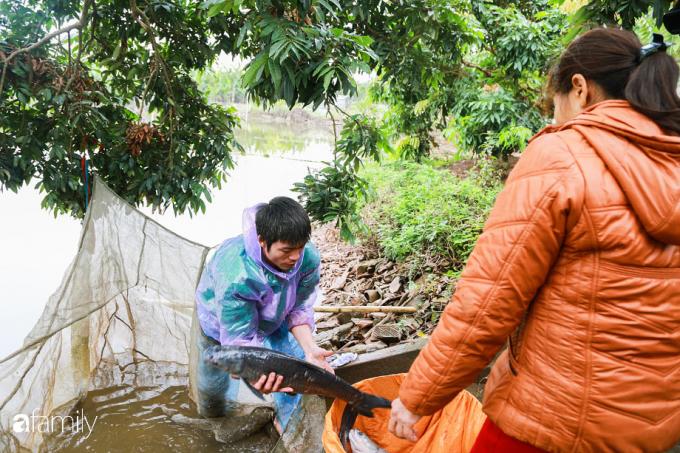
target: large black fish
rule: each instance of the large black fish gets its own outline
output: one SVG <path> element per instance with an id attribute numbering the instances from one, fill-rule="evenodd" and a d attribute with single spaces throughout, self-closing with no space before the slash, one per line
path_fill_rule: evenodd
<path id="1" fill-rule="evenodd" d="M 373 408 L 391 408 L 391 402 L 387 399 L 362 392 L 335 375 L 313 364 L 279 352 L 264 348 L 244 346 L 221 346 L 215 345 L 206 351 L 205 360 L 233 375 L 241 377 L 245 382 L 257 395 L 262 395 L 248 383 L 257 381 L 262 375 L 268 375 L 273 372 L 284 377 L 280 388 L 291 387 L 295 393 L 314 394 L 331 398 L 338 398 L 347 402 L 349 408 L 343 416 L 341 427 L 340 437 L 344 444 L 358 413 L 368 417 L 373 417 Z"/>

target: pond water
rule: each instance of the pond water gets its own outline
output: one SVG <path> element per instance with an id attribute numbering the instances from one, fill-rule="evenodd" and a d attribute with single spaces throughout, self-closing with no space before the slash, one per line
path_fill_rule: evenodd
<path id="1" fill-rule="evenodd" d="M 142 209 L 146 213 L 170 229 L 189 239 L 212 247 L 241 232 L 241 215 L 244 208 L 279 195 L 296 196 L 290 190 L 294 182 L 300 181 L 311 170 L 321 168 L 332 155 L 332 133 L 323 122 L 314 121 L 295 123 L 285 122 L 259 114 L 248 119 L 237 133 L 237 138 L 244 148 L 244 154 L 235 156 L 236 165 L 219 191 L 213 191 L 213 199 L 205 214 L 175 216 L 171 211 L 161 214 Z M 90 392 L 77 408 L 90 420 L 98 418 L 91 434 L 87 437 L 77 430 L 50 439 L 47 450 L 69 452 L 190 451 L 243 452 L 270 451 L 278 439 L 269 427 L 253 436 L 232 445 L 217 442 L 212 431 L 202 424 L 186 388 L 173 386 L 164 388 L 145 388 L 117 387 Z M 56 290 L 66 268 L 75 255 L 80 232 L 80 222 L 68 217 L 54 218 L 51 214 L 40 209 L 41 194 L 30 185 L 16 194 L 10 192 L 0 193 L 0 246 L 4 259 L 0 261 L 0 280 L 3 308 L 0 318 L 0 358 L 19 348 L 24 338 L 37 320 L 49 296 Z"/>
<path id="2" fill-rule="evenodd" d="M 64 453 L 126 453 L 130 452 L 155 453 L 163 451 L 184 452 L 250 453 L 263 453 L 271 451 L 277 444 L 279 437 L 270 423 L 261 431 L 245 438 L 228 444 L 217 441 L 211 429 L 211 422 L 197 415 L 196 408 L 190 399 L 185 386 L 173 386 L 165 389 L 147 388 L 115 387 L 91 392 L 74 410 L 74 414 L 83 414 L 88 424 L 73 425 L 62 434 L 49 439 L 43 450 Z"/>

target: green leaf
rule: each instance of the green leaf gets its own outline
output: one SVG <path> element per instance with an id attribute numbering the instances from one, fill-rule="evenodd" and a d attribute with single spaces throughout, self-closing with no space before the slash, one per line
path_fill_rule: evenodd
<path id="1" fill-rule="evenodd" d="M 281 70 L 279 64 L 274 60 L 268 60 L 268 66 L 269 72 L 271 76 L 276 90 L 278 90 L 280 86 L 282 78 Z"/>
<path id="2" fill-rule="evenodd" d="M 374 40 L 369 36 L 351 35 L 350 39 L 362 46 L 366 47 L 370 47 Z"/>
<path id="3" fill-rule="evenodd" d="M 213 4 L 208 10 L 206 15 L 210 18 L 216 16 L 222 12 L 224 8 L 224 4 Z"/>
<path id="4" fill-rule="evenodd" d="M 233 4 L 231 8 L 233 13 L 235 14 L 239 13 L 240 7 L 242 3 L 242 0 L 233 0 Z"/>
<path id="5" fill-rule="evenodd" d="M 294 97 L 294 89 L 293 82 L 289 79 L 285 79 L 283 82 L 283 90 L 284 98 L 289 108 L 293 107 L 295 102 Z"/>
<path id="6" fill-rule="evenodd" d="M 112 60 L 117 60 L 120 55 L 122 49 L 122 45 L 120 43 L 115 49 L 111 57 Z"/>
<path id="7" fill-rule="evenodd" d="M 250 22 L 246 22 L 241 28 L 238 38 L 234 47 L 236 49 L 240 48 L 247 33 L 251 28 L 251 24 Z"/>
<path id="8" fill-rule="evenodd" d="M 283 52 L 287 47 L 288 43 L 284 38 L 275 42 L 270 48 L 269 54 L 271 58 L 277 58 L 281 54 L 282 54 L 280 60 L 278 61 L 282 61 L 287 58 L 288 54 Z"/>
<path id="9" fill-rule="evenodd" d="M 45 88 L 40 91 L 40 95 L 48 102 L 52 99 L 52 90 L 48 88 Z"/>
<path id="10" fill-rule="evenodd" d="M 242 77 L 242 81 L 244 86 L 251 87 L 257 84 L 260 80 L 264 67 L 268 60 L 268 53 L 261 52 L 255 59 L 250 62 L 246 68 L 246 70 Z"/>
<path id="11" fill-rule="evenodd" d="M 222 12 L 222 11 L 227 12 L 232 9 L 234 4 L 234 0 L 207 0 L 201 4 L 201 8 L 208 9 L 207 16 L 210 18 L 215 16 Z M 234 12 L 238 12 L 238 9 Z"/>
<path id="12" fill-rule="evenodd" d="M 328 71 L 324 77 L 323 84 L 325 92 L 328 88 L 335 74 L 335 72 L 333 71 Z"/>

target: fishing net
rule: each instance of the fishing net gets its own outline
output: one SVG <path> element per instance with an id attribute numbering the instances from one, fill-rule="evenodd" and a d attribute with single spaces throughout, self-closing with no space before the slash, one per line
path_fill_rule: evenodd
<path id="1" fill-rule="evenodd" d="M 178 236 L 134 208 L 108 188 L 102 181 L 96 178 L 91 202 L 83 224 L 77 254 L 67 270 L 59 288 L 49 299 L 40 318 L 19 350 L 0 361 L 0 451 L 36 451 L 44 448 L 46 437 L 53 431 L 55 417 L 67 417 L 81 398 L 89 391 L 121 385 L 139 387 L 185 385 L 189 384 L 191 330 L 194 307 L 194 291 L 209 248 Z"/>

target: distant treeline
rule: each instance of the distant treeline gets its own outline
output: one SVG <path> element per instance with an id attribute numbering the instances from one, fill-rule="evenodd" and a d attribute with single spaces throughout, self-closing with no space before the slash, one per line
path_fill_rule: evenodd
<path id="1" fill-rule="evenodd" d="M 193 77 L 201 91 L 206 94 L 209 101 L 213 103 L 231 104 L 238 103 L 248 103 L 249 101 L 246 91 L 242 84 L 241 78 L 244 71 L 240 68 L 233 68 L 231 69 L 212 69 L 200 72 L 195 72 Z M 357 83 L 357 95 L 349 99 L 340 101 L 340 104 L 345 106 L 358 103 L 371 104 L 371 102 L 368 98 L 368 93 L 370 82 L 366 81 Z M 362 105 L 362 107 L 367 107 L 367 105 Z"/>

